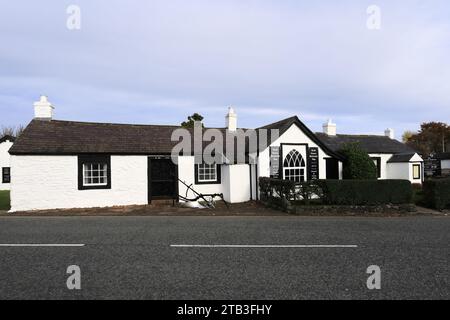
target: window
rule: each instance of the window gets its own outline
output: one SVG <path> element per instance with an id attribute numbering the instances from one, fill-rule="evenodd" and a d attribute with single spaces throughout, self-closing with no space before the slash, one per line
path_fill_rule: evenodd
<path id="1" fill-rule="evenodd" d="M 305 181 L 305 161 L 301 155 L 298 151 L 294 149 L 285 157 L 283 169 L 284 171 L 284 179 L 293 181 L 297 182 L 301 182 Z"/>
<path id="2" fill-rule="evenodd" d="M 421 179 L 421 168 L 420 164 L 414 164 L 413 167 L 413 179 L 417 180 L 420 179 Z"/>
<path id="3" fill-rule="evenodd" d="M 9 184 L 11 181 L 11 171 L 10 167 L 6 167 L 2 168 L 2 183 L 7 184 Z"/>
<path id="4" fill-rule="evenodd" d="M 110 156 L 98 156 L 78 156 L 78 184 L 79 190 L 98 189 L 111 189 L 111 175 Z"/>
<path id="5" fill-rule="evenodd" d="M 103 163 L 87 163 L 83 164 L 83 185 L 86 186 L 103 186 L 107 185 L 107 164 Z"/>
<path id="6" fill-rule="evenodd" d="M 374 157 L 372 158 L 371 158 L 375 165 L 377 169 L 377 177 L 380 178 L 381 178 L 381 158 L 379 157 Z"/>
<path id="7" fill-rule="evenodd" d="M 209 164 L 204 163 L 196 165 L 195 166 L 195 183 L 198 184 L 220 184 L 221 182 L 221 169 L 220 165 L 214 164 Z"/>

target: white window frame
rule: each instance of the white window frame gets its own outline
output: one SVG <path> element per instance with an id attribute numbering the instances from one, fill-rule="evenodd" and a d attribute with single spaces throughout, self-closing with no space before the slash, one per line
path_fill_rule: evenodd
<path id="1" fill-rule="evenodd" d="M 108 165 L 105 163 L 83 163 L 83 186 L 88 187 L 103 186 L 107 186 L 108 184 Z M 87 182 L 88 180 L 86 179 L 90 179 L 92 181 L 96 178 L 100 179 L 98 181 L 102 180 L 105 182 L 93 183 L 95 182 Z M 101 172 L 101 175 L 95 176 L 91 174 L 95 172 Z M 91 176 L 87 176 L 88 173 L 91 173 L 90 175 Z M 96 168 L 98 169 L 94 169 L 94 166 L 98 167 Z"/>
<path id="2" fill-rule="evenodd" d="M 307 180 L 306 173 L 306 163 L 302 155 L 298 150 L 294 149 L 292 149 L 286 156 L 283 161 L 283 179 L 292 181 L 297 182 L 304 182 Z M 294 152 L 300 157 L 298 159 L 300 163 L 300 166 L 290 167 L 292 166 L 284 166 L 285 163 L 288 156 Z M 290 158 L 289 164 L 291 164 L 292 163 L 294 159 Z M 299 174 L 297 175 L 294 170 L 299 170 Z M 295 172 L 292 175 L 291 172 Z"/>
<path id="3" fill-rule="evenodd" d="M 211 164 L 203 163 L 198 165 L 197 177 L 197 181 L 200 183 L 206 183 L 217 182 L 218 180 L 218 171 L 217 173 L 218 168 L 217 164 Z M 207 179 L 207 175 L 209 176 Z M 200 177 L 203 176 L 203 178 Z"/>

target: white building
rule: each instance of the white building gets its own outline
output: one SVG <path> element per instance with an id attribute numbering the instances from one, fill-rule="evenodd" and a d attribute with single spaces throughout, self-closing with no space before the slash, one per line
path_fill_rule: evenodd
<path id="1" fill-rule="evenodd" d="M 422 161 L 415 152 L 391 137 L 381 136 L 360 136 L 338 135 L 334 124 L 330 122 L 324 125 L 324 133 L 314 134 L 295 116 L 255 130 L 259 133 L 275 129 L 279 131 L 279 135 L 268 134 L 266 147 L 259 147 L 251 151 L 247 148 L 246 161 L 230 161 L 220 164 L 195 163 L 194 150 L 190 154 L 177 157 L 177 165 L 170 159 L 171 152 L 178 142 L 170 140 L 173 133 L 180 126 L 136 125 L 61 121 L 53 119 L 53 107 L 44 96 L 35 105 L 35 117 L 10 149 L 12 170 L 14 177 L 11 182 L 11 212 L 19 211 L 64 208 L 101 207 L 150 204 L 153 200 L 184 197 L 191 199 L 196 195 L 185 186 L 191 186 L 197 193 L 222 194 L 226 202 L 235 203 L 258 199 L 258 178 L 270 176 L 298 181 L 320 179 L 342 179 L 342 165 L 344 158 L 337 152 L 340 146 L 347 141 L 358 141 L 371 155 L 378 165 L 381 179 L 397 178 L 420 183 L 422 178 L 416 176 L 416 164 L 422 173 Z M 221 134 L 234 133 L 237 129 L 237 115 L 231 108 L 226 117 L 226 128 L 216 128 Z"/>
<path id="2" fill-rule="evenodd" d="M 0 168 L 1 172 L 0 185 L 0 190 L 10 190 L 11 174 L 10 155 L 8 152 L 12 145 L 15 139 L 14 137 L 7 135 L 0 138 Z"/>

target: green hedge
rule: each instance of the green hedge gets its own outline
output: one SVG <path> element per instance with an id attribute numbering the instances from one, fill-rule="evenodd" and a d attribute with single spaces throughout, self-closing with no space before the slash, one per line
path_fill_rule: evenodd
<path id="1" fill-rule="evenodd" d="M 443 179 L 438 179 L 426 180 L 423 185 L 423 193 L 424 201 L 426 205 L 439 210 L 444 210 L 442 209 L 450 208 L 450 178 Z"/>
<path id="2" fill-rule="evenodd" d="M 404 204 L 411 203 L 412 199 L 412 187 L 410 182 L 406 180 L 322 180 L 317 181 L 323 192 L 323 203 L 330 205 L 373 205 L 396 204 Z"/>

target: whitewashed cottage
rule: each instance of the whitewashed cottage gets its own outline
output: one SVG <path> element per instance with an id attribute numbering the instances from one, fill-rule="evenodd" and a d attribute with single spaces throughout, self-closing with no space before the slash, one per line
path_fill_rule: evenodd
<path id="1" fill-rule="evenodd" d="M 64 208 L 104 207 L 130 205 L 144 205 L 160 199 L 179 199 L 179 195 L 189 197 L 186 186 L 191 186 L 197 193 L 222 194 L 226 202 L 237 203 L 258 199 L 258 178 L 268 176 L 299 181 L 318 179 L 341 179 L 343 158 L 337 151 L 346 142 L 359 142 L 378 166 L 380 179 L 404 179 L 421 184 L 423 167 L 421 158 L 416 152 L 393 138 L 392 130 L 384 136 L 340 135 L 331 121 L 325 124 L 323 133 L 313 133 L 296 116 L 256 129 L 256 131 L 278 129 L 278 136 L 268 135 L 266 147 L 247 152 L 245 161 L 228 161 L 222 164 L 195 163 L 194 154 L 179 156 L 177 164 L 172 161 L 170 155 L 177 142 L 171 141 L 172 134 L 179 126 L 94 123 L 54 120 L 54 108 L 45 96 L 34 105 L 35 117 L 10 149 L 13 178 L 11 182 L 11 212 L 19 211 Z M 226 128 L 216 128 L 225 134 L 238 130 L 236 114 L 231 108 L 226 117 Z"/>

